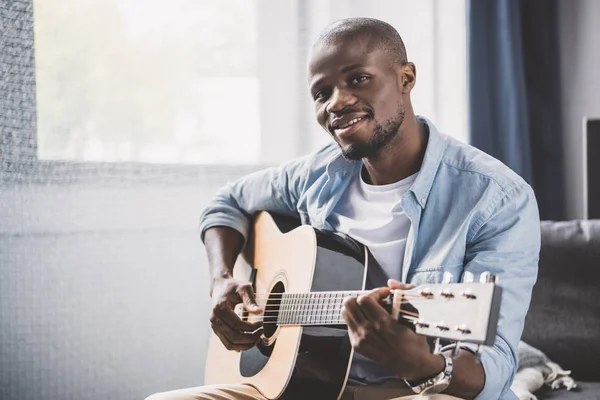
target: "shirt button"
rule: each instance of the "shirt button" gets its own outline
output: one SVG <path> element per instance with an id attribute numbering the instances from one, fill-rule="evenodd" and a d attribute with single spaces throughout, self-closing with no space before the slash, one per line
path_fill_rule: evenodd
<path id="1" fill-rule="evenodd" d="M 425 198 L 421 198 L 421 202 L 424 203 L 425 202 Z"/>

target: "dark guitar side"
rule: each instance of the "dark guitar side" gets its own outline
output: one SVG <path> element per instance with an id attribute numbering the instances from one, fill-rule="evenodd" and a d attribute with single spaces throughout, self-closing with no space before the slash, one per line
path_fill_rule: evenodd
<path id="1" fill-rule="evenodd" d="M 345 326 L 327 325 L 329 326 L 304 326 L 296 363 L 292 376 L 284 393 L 280 398 L 285 399 L 336 399 L 344 388 L 352 357 L 352 351 Z M 317 254 L 311 292 L 360 290 L 364 289 L 367 268 L 369 263 L 374 262 L 365 247 L 349 238 L 335 233 L 315 230 L 317 241 Z M 270 352 L 266 346 L 261 345 L 242 353 L 240 361 L 240 371 L 242 376 L 251 377 L 260 371 L 268 361 Z M 273 216 L 281 232 L 286 232 L 298 226 L 295 220 L 279 216 Z M 272 346 L 278 346 L 276 341 Z"/>

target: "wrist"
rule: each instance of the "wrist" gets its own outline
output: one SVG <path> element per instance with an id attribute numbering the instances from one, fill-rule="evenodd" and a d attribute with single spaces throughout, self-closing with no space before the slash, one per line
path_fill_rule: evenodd
<path id="1" fill-rule="evenodd" d="M 416 365 L 414 369 L 404 378 L 412 384 L 416 385 L 426 381 L 436 376 L 442 372 L 445 368 L 445 360 L 442 354 L 433 354 L 429 353 L 428 357 L 424 358 L 420 364 Z"/>
<path id="2" fill-rule="evenodd" d="M 226 281 L 233 279 L 233 276 L 230 274 L 224 274 L 226 273 L 212 277 L 210 287 L 210 293 L 211 297 L 215 288 Z"/>

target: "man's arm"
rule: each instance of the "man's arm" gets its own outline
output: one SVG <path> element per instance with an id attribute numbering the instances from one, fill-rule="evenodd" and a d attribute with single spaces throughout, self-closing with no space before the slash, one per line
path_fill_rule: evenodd
<path id="1" fill-rule="evenodd" d="M 524 185 L 502 193 L 484 216 L 475 224 L 468 240 L 464 269 L 477 276 L 486 271 L 496 275 L 503 290 L 499 324 L 494 347 L 484 349 L 481 358 L 481 363 L 477 363 L 473 354 L 463 349 L 454 363 L 450 385 L 444 392 L 465 399 L 498 399 L 508 391 L 517 367 L 516 348 L 521 335 L 533 285 L 537 277 L 537 267 L 540 245 L 540 226 L 536 200 L 530 187 Z M 342 313 L 348 325 L 351 343 L 358 352 L 395 370 L 398 376 L 414 383 L 420 383 L 439 374 L 445 368 L 442 356 L 432 355 L 424 337 L 396 322 L 379 304 L 389 293 L 389 289 L 381 288 L 373 291 L 369 295 L 346 299 Z M 390 280 L 390 288 L 406 289 L 404 284 Z"/>
<path id="2" fill-rule="evenodd" d="M 201 216 L 200 226 L 201 236 L 206 248 L 211 278 L 211 287 L 212 309 L 210 318 L 212 329 L 228 350 L 245 350 L 255 345 L 260 339 L 262 332 L 262 324 L 243 321 L 234 313 L 234 307 L 241 302 L 250 313 L 261 313 L 261 309 L 256 303 L 252 287 L 249 282 L 240 281 L 233 278 L 233 269 L 237 258 L 244 246 L 249 227 L 249 218 L 255 211 L 266 210 L 295 216 L 298 196 L 303 183 L 303 174 L 304 160 L 296 160 L 277 168 L 266 169 L 244 177 L 220 190 Z"/>
<path id="3" fill-rule="evenodd" d="M 211 277 L 211 297 L 213 301 L 213 307 L 210 318 L 211 327 L 227 349 L 232 350 L 245 350 L 254 346 L 260 339 L 262 332 L 262 324 L 243 321 L 233 311 L 236 304 L 243 302 L 247 310 L 252 313 L 257 313 L 263 311 L 256 303 L 251 285 L 247 282 L 238 281 L 233 278 L 233 267 L 244 243 L 244 237 L 234 229 L 226 227 L 212 227 L 205 232 L 205 240 Z"/>
<path id="4" fill-rule="evenodd" d="M 532 289 L 537 278 L 538 265 L 541 237 L 538 207 L 533 190 L 525 183 L 504 192 L 486 215 L 476 222 L 469 234 L 465 259 L 465 270 L 477 276 L 486 271 L 496 275 L 503 291 L 497 335 L 493 347 L 484 347 L 479 368 L 483 367 L 484 377 L 484 384 L 476 399 L 498 398 L 508 392 L 517 369 L 517 346 L 522 334 L 525 318 L 530 304 Z M 461 389 L 458 385 L 463 381 L 466 386 L 472 378 L 474 357 L 467 351 L 463 351 L 453 374 L 453 381 L 446 392 L 459 394 Z"/>

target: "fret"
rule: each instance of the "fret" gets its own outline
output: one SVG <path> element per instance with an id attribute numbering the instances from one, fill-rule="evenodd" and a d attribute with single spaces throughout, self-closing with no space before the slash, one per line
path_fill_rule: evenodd
<path id="1" fill-rule="evenodd" d="M 315 313 L 314 308 L 315 310 L 315 293 L 311 293 L 309 296 L 309 300 L 310 304 L 309 309 L 309 325 L 311 325 L 314 323 Z"/>
<path id="2" fill-rule="evenodd" d="M 323 316 L 323 320 L 324 324 L 327 324 L 329 320 L 328 315 L 329 317 L 329 304 L 328 306 L 329 299 L 329 295 L 328 293 L 324 293 L 323 306 L 323 311 L 324 309 Z"/>
<path id="3" fill-rule="evenodd" d="M 311 294 L 309 293 L 307 294 L 305 294 L 304 299 L 306 306 L 306 312 L 305 325 L 309 325 L 310 324 L 311 316 L 311 309 L 312 303 L 310 300 L 311 298 Z"/>
<path id="4" fill-rule="evenodd" d="M 282 314 L 282 322 L 283 324 L 287 324 L 289 316 L 288 302 L 288 298 L 287 294 L 282 294 L 282 301 L 280 305 L 282 311 L 283 310 L 280 314 Z"/>
<path id="5" fill-rule="evenodd" d="M 338 297 L 339 295 L 337 293 L 332 295 L 331 316 L 330 314 L 331 322 L 332 323 L 335 321 L 336 317 L 336 312 L 338 301 Z"/>
<path id="6" fill-rule="evenodd" d="M 302 305 L 301 301 L 300 294 L 297 294 L 296 297 L 296 317 L 297 315 L 296 324 L 301 326 L 303 314 L 302 309 Z"/>
<path id="7" fill-rule="evenodd" d="M 300 299 L 302 306 L 302 317 L 301 322 L 302 320 L 302 325 L 306 325 L 307 324 L 309 315 L 308 314 L 308 305 L 307 296 L 301 296 L 301 299 Z"/>
<path id="8" fill-rule="evenodd" d="M 314 302 L 313 321 L 314 324 L 317 325 L 319 324 L 320 310 L 319 303 L 320 293 L 318 292 L 316 292 Z"/>
<path id="9" fill-rule="evenodd" d="M 325 299 L 326 295 L 325 291 L 320 293 L 319 312 L 319 324 L 322 325 L 324 324 L 326 319 L 325 318 L 326 314 Z"/>
<path id="10" fill-rule="evenodd" d="M 336 305 L 335 304 L 336 297 L 335 293 L 331 293 L 330 296 L 329 303 L 330 301 L 329 308 L 330 308 L 329 315 L 329 320 L 330 324 L 334 321 L 334 317 L 335 309 Z"/>
<path id="11" fill-rule="evenodd" d="M 289 313 L 289 315 L 288 324 L 292 324 L 294 320 L 295 315 L 294 308 L 295 307 L 294 302 L 294 296 L 293 292 L 290 296 Z"/>
<path id="12" fill-rule="evenodd" d="M 291 324 L 293 320 L 294 313 L 293 312 L 293 295 L 289 295 L 288 297 L 287 310 L 288 315 L 287 320 L 287 324 Z"/>
<path id="13" fill-rule="evenodd" d="M 306 325 L 308 320 L 309 315 L 308 314 L 308 307 L 307 296 L 305 295 L 303 296 L 301 296 L 302 310 L 303 308 L 302 317 L 302 325 Z"/>
<path id="14" fill-rule="evenodd" d="M 309 319 L 308 324 L 311 325 L 313 324 L 315 315 L 314 311 L 315 305 L 315 293 L 311 293 L 310 292 L 308 302 L 309 300 Z"/>
<path id="15" fill-rule="evenodd" d="M 313 324 L 316 325 L 319 323 L 319 292 L 318 292 L 314 294 L 314 302 L 312 314 L 313 314 Z"/>
<path id="16" fill-rule="evenodd" d="M 336 322 L 339 322 L 341 319 L 341 310 L 343 303 L 344 299 L 346 296 L 346 292 L 342 292 L 340 296 L 338 296 L 338 303 L 336 309 Z"/>
<path id="17" fill-rule="evenodd" d="M 299 324 L 300 310 L 298 298 L 298 294 L 294 294 L 294 324 L 297 325 Z"/>
<path id="18" fill-rule="evenodd" d="M 317 292 L 313 294 L 313 298 L 312 317 L 312 324 L 315 324 L 315 326 L 318 322 L 318 305 L 319 293 Z"/>
<path id="19" fill-rule="evenodd" d="M 285 303 L 285 299 L 282 294 L 282 296 L 281 300 L 279 304 L 279 309 L 277 315 L 277 324 L 282 324 L 285 318 L 284 310 L 286 309 L 284 307 Z"/>
<path id="20" fill-rule="evenodd" d="M 303 312 L 303 308 L 300 295 L 299 293 L 297 296 L 297 325 L 301 325 L 303 321 L 304 314 Z"/>
<path id="21" fill-rule="evenodd" d="M 306 307 L 306 325 L 310 325 L 311 321 L 312 313 L 311 307 L 313 306 L 312 300 L 311 302 L 312 293 L 307 293 L 309 294 L 305 295 Z"/>
<path id="22" fill-rule="evenodd" d="M 283 321 L 283 306 L 284 302 L 283 295 L 279 304 L 279 309 L 277 313 L 277 316 L 276 323 L 279 324 Z"/>
<path id="23" fill-rule="evenodd" d="M 324 312 L 323 307 L 323 294 L 322 292 L 318 294 L 317 308 L 318 310 L 318 317 L 317 321 L 319 325 L 322 325 L 323 323 L 323 316 Z"/>

